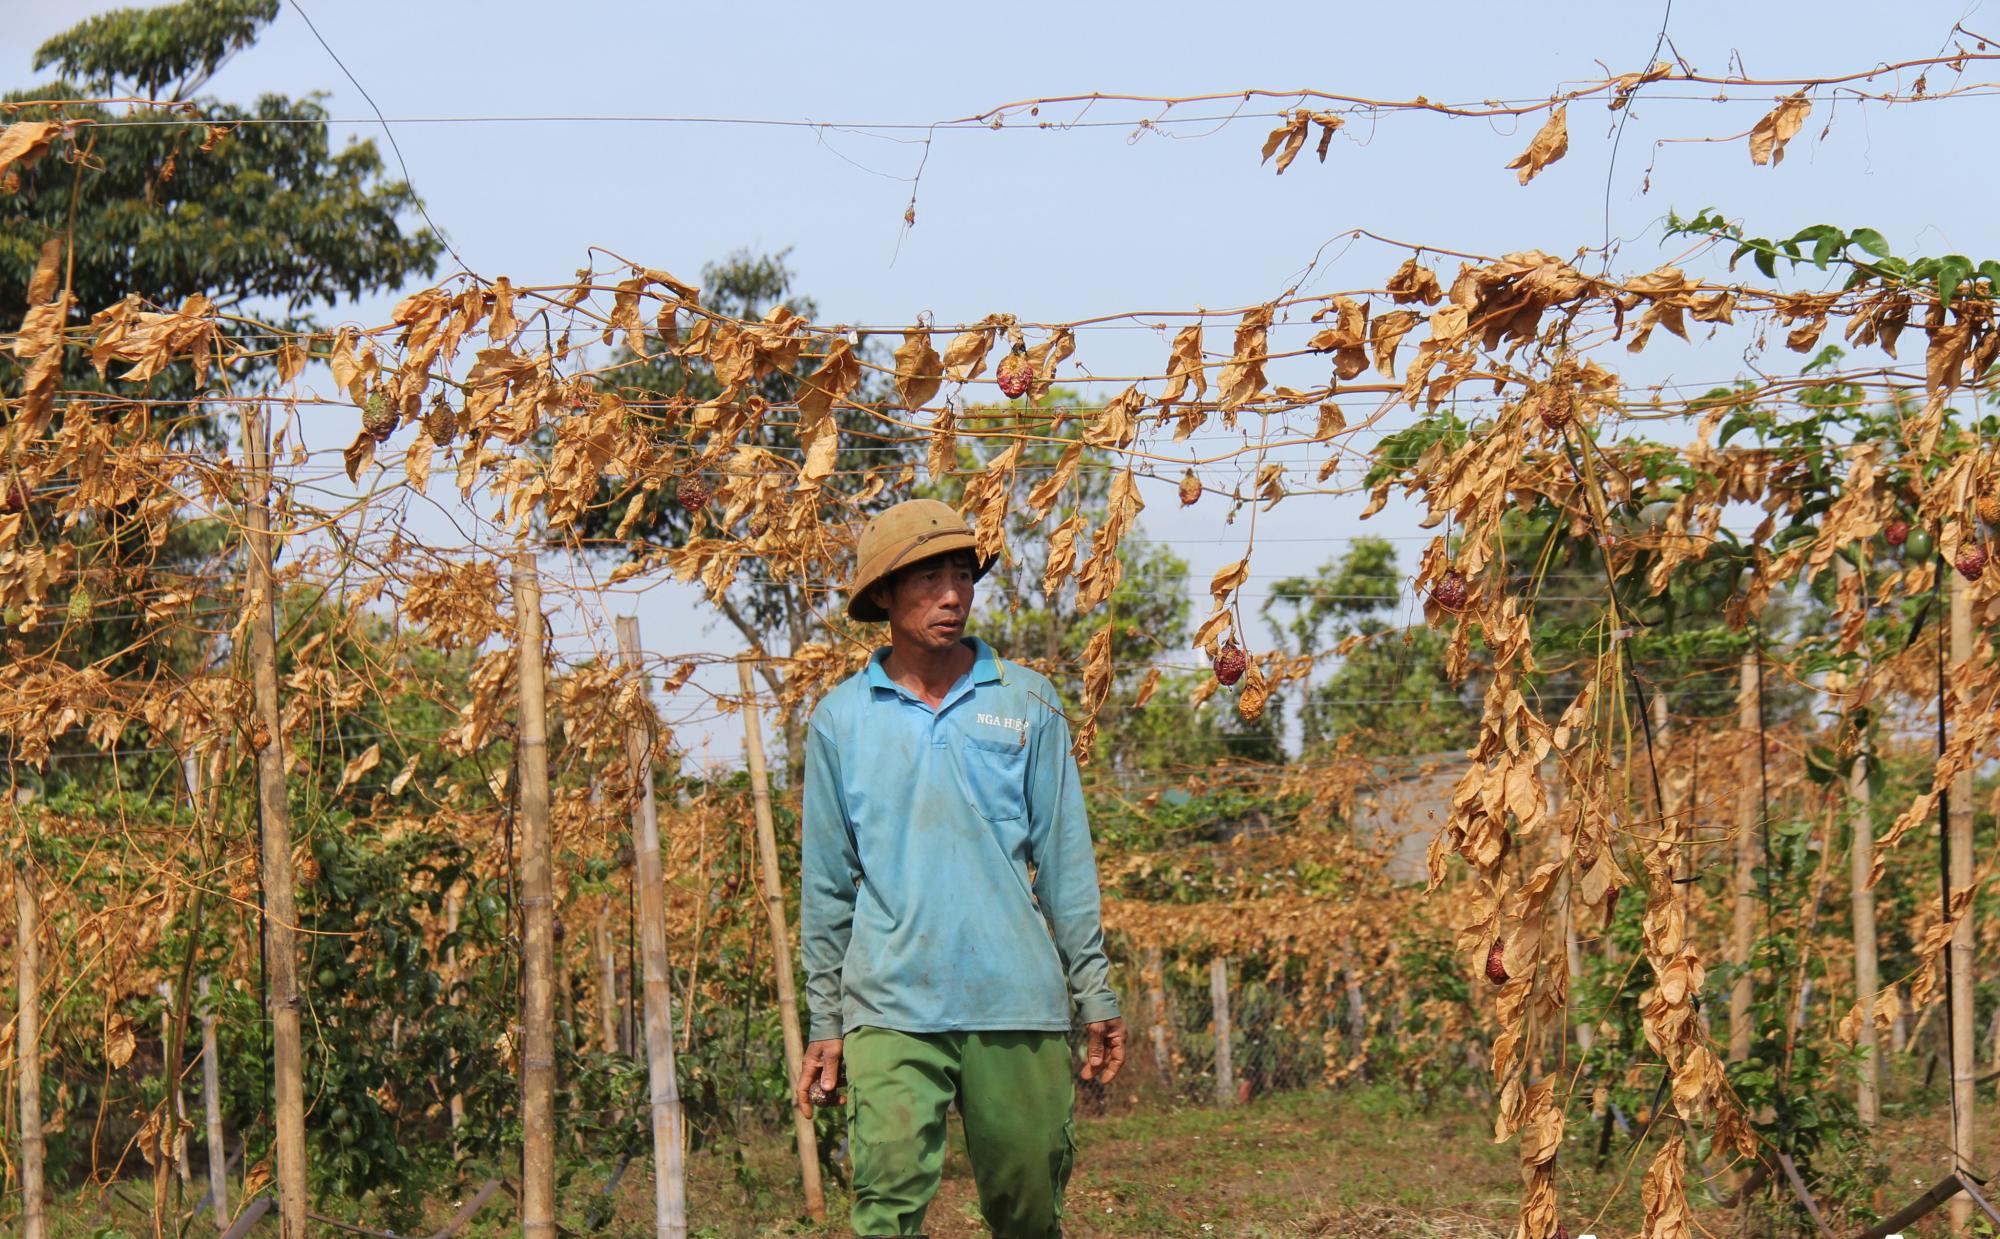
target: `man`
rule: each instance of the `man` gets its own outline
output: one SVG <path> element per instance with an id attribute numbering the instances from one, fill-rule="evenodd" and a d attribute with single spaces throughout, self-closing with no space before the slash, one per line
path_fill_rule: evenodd
<path id="1" fill-rule="evenodd" d="M 1047 679 L 1001 658 L 965 630 L 982 564 L 963 519 L 943 502 L 913 499 L 874 517 L 861 538 L 847 609 L 855 619 L 888 622 L 891 645 L 827 695 L 809 721 L 804 788 L 802 946 L 811 1016 L 810 1041 L 796 1091 L 798 1105 L 839 1104 L 843 1073 L 849 1100 L 854 1230 L 861 1236 L 918 1234 L 940 1179 L 949 1108 L 959 1108 L 984 1217 L 999 1239 L 1059 1237 L 1062 1199 L 1072 1163 L 1071 1002 L 1088 1029 L 1083 1078 L 1109 1083 L 1124 1062 L 1126 1037 L 1103 951 L 1097 876 L 1067 722 Z"/>

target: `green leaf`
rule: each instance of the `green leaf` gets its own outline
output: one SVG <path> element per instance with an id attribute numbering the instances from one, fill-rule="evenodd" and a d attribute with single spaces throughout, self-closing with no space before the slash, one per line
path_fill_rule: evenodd
<path id="1" fill-rule="evenodd" d="M 1889 258 L 1891 252 L 1885 240 L 1879 232 L 1871 228 L 1857 228 L 1847 237 L 1851 244 L 1860 246 L 1866 252 L 1878 258 Z"/>
<path id="2" fill-rule="evenodd" d="M 1823 235 L 1816 241 L 1813 251 L 1813 261 L 1818 268 L 1824 270 L 1829 260 L 1840 254 L 1846 247 L 1846 238 L 1834 230 L 1829 229 L 1827 235 Z"/>
<path id="3" fill-rule="evenodd" d="M 1960 284 L 1972 275 L 1973 266 L 1969 258 L 1962 255 L 1952 254 L 1940 259 L 1937 277 L 1939 302 L 1949 304 Z"/>
<path id="4" fill-rule="evenodd" d="M 1768 278 L 1776 278 L 1775 263 L 1775 253 L 1769 249 L 1758 249 L 1755 253 L 1754 263 L 1760 271 Z"/>

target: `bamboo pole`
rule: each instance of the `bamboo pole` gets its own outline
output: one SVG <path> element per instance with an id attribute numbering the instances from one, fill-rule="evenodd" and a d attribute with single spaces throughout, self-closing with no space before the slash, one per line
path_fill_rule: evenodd
<path id="1" fill-rule="evenodd" d="M 648 1063 L 655 1160 L 656 1231 L 664 1239 L 685 1239 L 687 1232 L 683 1107 L 677 1080 L 671 1009 L 671 984 L 667 948 L 662 865 L 653 774 L 651 728 L 635 722 L 628 725 L 626 743 L 628 765 L 637 781 L 638 793 L 633 812 L 634 857 L 643 973 L 644 1035 Z M 614 625 L 622 659 L 644 686 L 637 617 L 618 617 Z"/>
<path id="2" fill-rule="evenodd" d="M 307 1181 L 301 1029 L 296 937 L 298 925 L 292 861 L 292 837 L 278 690 L 270 499 L 270 449 L 261 405 L 248 401 L 243 412 L 245 448 L 249 471 L 246 552 L 247 581 L 253 613 L 249 625 L 255 708 L 252 741 L 256 754 L 264 908 L 264 959 L 268 1011 L 271 1022 L 280 1239 L 303 1239 L 307 1232 Z"/>
<path id="3" fill-rule="evenodd" d="M 15 894 L 17 914 L 16 949 L 18 999 L 16 1032 L 20 1137 L 20 1169 L 23 1195 L 22 1234 L 25 1239 L 44 1239 L 46 1232 L 44 1172 L 44 1139 L 41 1114 L 39 925 L 40 915 L 39 897 L 33 875 L 32 862 L 24 859 L 16 868 Z"/>
<path id="4" fill-rule="evenodd" d="M 738 662 L 743 701 L 746 751 L 752 789 L 757 841 L 761 860 L 763 893 L 769 924 L 785 1049 L 788 1085 L 799 1080 L 804 1048 L 799 1023 L 791 954 L 756 694 L 750 663 L 746 657 Z M 811 1115 L 792 1105 L 807 1213 L 816 1223 L 825 1221 L 826 1208 L 819 1170 L 816 1132 Z"/>
<path id="5" fill-rule="evenodd" d="M 1975 1096 L 1976 1060 L 1973 964 L 1976 914 L 1970 905 L 1956 923 L 1948 948 L 1951 1006 L 1951 1037 L 1954 1169 L 1967 1176 L 1973 1170 L 1975 1146 Z M 1969 767 L 1954 776 L 1950 791 L 1948 883 L 1953 895 L 1973 885 L 1974 779 Z M 1953 572 L 1950 584 L 1950 639 L 1954 683 L 1966 684 L 1973 650 L 1970 582 Z M 1962 1233 L 1971 1219 L 1972 1202 L 1964 1192 L 1951 1200 L 1951 1222 L 1954 1233 Z M 1954 720 L 1963 727 L 1965 719 Z"/>
<path id="6" fill-rule="evenodd" d="M 1729 1060 L 1742 1062 L 1748 1058 L 1752 1041 L 1751 1012 L 1755 991 L 1748 967 L 1752 951 L 1756 910 L 1754 871 L 1759 859 L 1760 774 L 1759 729 L 1760 710 L 1757 653 L 1747 650 L 1741 657 L 1739 673 L 1739 728 L 1746 737 L 1738 780 L 1738 807 L 1732 887 L 1734 893 L 1730 961 L 1738 971 L 1730 993 Z"/>
<path id="7" fill-rule="evenodd" d="M 1217 955 L 1210 962 L 1210 991 L 1214 1040 L 1214 1088 L 1217 1105 L 1231 1106 L 1237 1103 L 1237 1091 L 1234 1074 L 1228 962 L 1225 957 Z"/>
<path id="8" fill-rule="evenodd" d="M 524 1027 L 522 1065 L 522 1161 L 521 1226 L 530 1237 L 554 1235 L 554 1126 L 553 895 L 544 683 L 545 671 L 540 589 L 533 549 L 517 550 L 512 575 L 518 653 L 519 729 L 517 748 L 518 793 L 521 812 L 520 861 L 523 931 Z"/>
<path id="9" fill-rule="evenodd" d="M 220 1099 L 218 1038 L 209 977 L 200 978 L 197 991 L 202 1004 L 201 1022 L 202 1032 L 203 1090 L 207 1151 L 206 1161 L 210 1195 L 211 1215 L 219 1229 L 226 1229 L 230 1221 L 227 1188 L 227 1159 Z"/>

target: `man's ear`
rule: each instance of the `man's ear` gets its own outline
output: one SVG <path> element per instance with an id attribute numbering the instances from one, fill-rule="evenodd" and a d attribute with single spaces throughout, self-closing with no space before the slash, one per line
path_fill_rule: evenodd
<path id="1" fill-rule="evenodd" d="M 886 614 L 891 610 L 894 597 L 894 582 L 896 574 L 892 574 L 870 585 L 867 594 L 868 600 Z"/>

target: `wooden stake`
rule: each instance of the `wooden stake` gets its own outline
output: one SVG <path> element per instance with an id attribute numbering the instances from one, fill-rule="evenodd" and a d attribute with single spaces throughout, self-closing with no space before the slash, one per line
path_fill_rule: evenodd
<path id="1" fill-rule="evenodd" d="M 791 953 L 755 688 L 748 658 L 739 660 L 746 748 L 753 798 L 756 831 L 762 869 L 763 894 L 770 930 L 786 1057 L 788 1086 L 799 1080 L 804 1048 L 799 1024 Z M 819 1170 L 816 1133 L 811 1116 L 792 1105 L 807 1213 L 816 1223 L 825 1221 L 826 1208 Z"/>
<path id="2" fill-rule="evenodd" d="M 655 1159 L 656 1231 L 664 1239 L 684 1239 L 687 1234 L 683 1107 L 677 1080 L 671 1011 L 671 986 L 666 939 L 663 876 L 653 774 L 651 729 L 635 723 L 627 726 L 626 755 L 639 787 L 633 814 L 634 854 L 643 973 L 644 1037 L 647 1053 Z M 618 617 L 614 625 L 622 659 L 644 686 L 637 617 Z"/>
<path id="3" fill-rule="evenodd" d="M 1156 945 L 1146 949 L 1144 969 L 1144 981 L 1147 988 L 1151 1021 L 1150 1034 L 1156 1068 L 1163 1084 L 1171 1093 L 1175 1080 L 1171 1022 L 1164 987 L 1164 966 L 1162 949 Z"/>
<path id="4" fill-rule="evenodd" d="M 209 977 L 200 978 L 197 991 L 202 1005 L 201 1022 L 202 1036 L 203 1086 L 211 1215 L 215 1220 L 218 1229 L 226 1229 L 230 1218 L 227 1189 L 227 1157 L 220 1100 L 218 1041 L 214 1009 L 210 999 L 211 989 Z"/>
<path id="5" fill-rule="evenodd" d="M 462 888 L 457 883 L 446 893 L 445 908 L 446 938 L 454 938 L 460 925 L 464 895 Z M 447 1004 L 455 1008 L 460 1002 L 459 990 L 460 974 L 456 942 L 445 950 L 445 963 L 447 986 Z M 464 1101 L 462 1092 L 454 1089 L 449 1099 L 450 1128 L 452 1133 L 454 1162 L 459 1156 L 457 1133 L 464 1119 Z M 453 1063 L 455 1079 L 457 1059 L 454 1054 Z"/>
<path id="6" fill-rule="evenodd" d="M 610 899 L 608 893 L 601 902 L 595 923 L 594 945 L 598 974 L 596 993 L 602 1049 L 607 1054 L 615 1054 L 619 1049 L 616 972 L 615 959 L 609 927 Z"/>
<path id="7" fill-rule="evenodd" d="M 1863 1054 L 1857 1081 L 1857 1114 L 1862 1123 L 1871 1127 L 1879 1120 L 1880 1050 L 1872 1008 L 1880 987 L 1877 932 L 1874 895 L 1869 883 L 1874 859 L 1869 771 L 1863 750 L 1864 735 L 1853 736 L 1856 749 L 1847 779 L 1852 837 L 1850 853 L 1850 904 L 1857 1001 L 1865 1005 L 1858 1038 Z M 1836 574 L 1843 579 L 1856 571 L 1843 557 L 1835 557 Z"/>
<path id="8" fill-rule="evenodd" d="M 254 698 L 252 741 L 256 754 L 264 908 L 264 957 L 267 1001 L 272 1030 L 278 1205 L 281 1239 L 303 1239 L 307 1231 L 307 1183 L 301 1029 L 296 940 L 298 920 L 292 863 L 292 836 L 278 690 L 270 498 L 271 476 L 270 448 L 261 406 L 252 401 L 244 405 L 243 419 L 248 475 L 246 574 L 252 613 L 249 626 Z"/>
<path id="9" fill-rule="evenodd" d="M 1231 1106 L 1237 1103 L 1237 1091 L 1234 1074 L 1229 982 L 1227 958 L 1217 955 L 1210 962 L 1210 984 L 1214 1041 L 1214 1084 L 1216 1103 L 1222 1106 Z"/>
<path id="10" fill-rule="evenodd" d="M 17 914 L 16 949 L 18 999 L 16 1032 L 20 1137 L 20 1166 L 23 1196 L 22 1233 L 24 1239 L 44 1239 L 46 1232 L 44 1174 L 44 1140 L 40 1103 L 41 1096 L 39 990 L 39 899 L 30 861 L 17 865 L 15 888 Z"/>
<path id="11" fill-rule="evenodd" d="M 1969 906 L 1956 924 L 1947 950 L 1952 1001 L 1950 1036 L 1952 1071 L 1954 1170 L 1969 1179 L 1974 1162 L 1976 1057 L 1973 964 L 1976 912 Z M 1954 894 L 1973 885 L 1974 779 L 1969 767 L 1955 775 L 1950 790 L 1948 882 Z M 1970 584 L 1954 571 L 1950 583 L 1950 641 L 1954 683 L 1966 683 L 1973 650 Z M 1962 1193 L 1951 1200 L 1951 1223 L 1954 1233 L 1963 1232 L 1970 1221 L 1972 1201 Z M 1953 721 L 1963 727 L 1963 718 Z"/>
<path id="12" fill-rule="evenodd" d="M 181 1087 L 182 1069 L 181 1055 L 173 1052 L 181 1048 L 174 1039 L 175 987 L 169 982 L 161 982 L 155 989 L 162 1001 L 161 1024 L 161 1042 L 164 1057 L 162 1077 L 167 1100 L 166 1114 L 170 1130 L 169 1142 L 160 1150 L 172 1163 L 184 1188 L 191 1183 L 185 1129 L 186 1111 Z"/>
<path id="13" fill-rule="evenodd" d="M 1739 728 L 1746 738 L 1738 779 L 1738 807 L 1732 888 L 1734 893 L 1730 961 L 1738 970 L 1730 995 L 1729 1060 L 1747 1061 L 1752 1041 L 1751 1012 L 1755 991 L 1748 967 L 1752 949 L 1756 911 L 1754 871 L 1760 859 L 1758 819 L 1761 813 L 1760 707 L 1756 651 L 1747 651 L 1741 656 L 1739 680 Z"/>
<path id="14" fill-rule="evenodd" d="M 533 549 L 517 550 L 511 579 L 517 628 L 519 699 L 517 770 L 521 815 L 520 862 L 523 933 L 524 1025 L 522 1068 L 523 1159 L 522 1163 L 521 1226 L 530 1237 L 554 1235 L 554 1113 L 553 894 L 544 682 L 545 672 L 540 588 Z"/>

